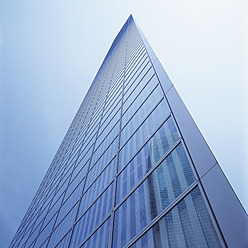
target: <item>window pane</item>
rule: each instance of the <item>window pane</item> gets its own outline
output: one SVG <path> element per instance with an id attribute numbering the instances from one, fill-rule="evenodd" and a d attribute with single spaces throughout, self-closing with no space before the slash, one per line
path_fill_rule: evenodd
<path id="1" fill-rule="evenodd" d="M 61 237 L 62 237 L 69 231 L 73 224 L 75 219 L 76 214 L 78 207 L 78 202 L 70 211 L 68 214 L 62 221 L 55 229 L 52 234 L 50 240 L 48 248 L 49 247 L 53 247 L 60 241 Z"/>
<path id="2" fill-rule="evenodd" d="M 123 247 L 128 242 L 148 224 L 164 209 L 192 184 L 195 180 L 190 163 L 185 152 L 183 145 L 179 144 L 170 154 L 129 197 L 116 211 L 115 215 L 114 232 L 113 247 Z"/>
<path id="3" fill-rule="evenodd" d="M 117 153 L 118 143 L 118 138 L 115 138 L 115 139 L 111 144 L 104 152 L 103 154 L 98 154 L 97 152 L 93 154 L 91 164 L 91 168 L 95 165 L 96 167 L 98 163 L 100 165 L 98 166 L 103 166 L 103 168 L 109 163 L 116 154 Z"/>
<path id="4" fill-rule="evenodd" d="M 45 227 L 42 231 L 38 237 L 37 241 L 36 241 L 38 248 L 41 243 L 42 245 L 42 241 L 43 243 L 45 239 L 50 235 L 55 221 L 57 215 L 57 213 Z M 28 248 L 28 245 L 27 246 Z"/>
<path id="5" fill-rule="evenodd" d="M 130 247 L 135 248 L 166 248 L 170 247 L 174 248 L 189 247 L 200 247 L 205 248 L 209 247 L 214 248 L 221 247 L 220 243 L 206 207 L 200 192 L 199 188 L 196 188 L 168 213 L 167 213 L 163 219 L 162 219 Z"/>
<path id="6" fill-rule="evenodd" d="M 146 89 L 148 85 L 150 85 L 152 78 L 156 77 L 152 68 L 150 68 L 150 69 L 142 80 L 137 84 L 134 83 L 134 85 L 131 91 L 127 92 L 131 95 L 128 95 L 128 99 L 126 96 L 124 98 L 126 99 L 123 105 L 123 114 L 131 104 L 137 95 L 140 94 L 145 95 L 140 97 L 143 99 L 145 99 L 145 97 L 149 94 L 145 93 L 147 91 L 151 92 L 151 89 L 155 87 L 156 86 L 156 82 L 154 82 L 147 88 L 151 88 L 150 89 Z M 145 89 L 145 92 L 142 92 L 144 91 Z M 141 99 L 140 103 L 142 101 Z"/>
<path id="7" fill-rule="evenodd" d="M 99 175 L 103 170 L 105 165 L 97 163 L 90 171 L 88 174 L 86 182 L 85 188 L 86 190 Z M 111 181 L 114 176 L 116 168 L 116 156 L 110 163 L 107 167 L 106 170 L 107 176 L 106 181 Z"/>
<path id="8" fill-rule="evenodd" d="M 127 167 L 121 172 L 117 179 L 117 183 L 116 206 L 120 201 L 143 177 L 147 173 L 164 155 L 174 144 L 180 138 L 173 121 L 171 116 L 159 129 L 133 159 L 129 163 Z"/>
<path id="9" fill-rule="evenodd" d="M 84 248 L 107 248 L 109 247 L 109 243 L 110 225 L 110 218 L 92 235 L 91 238 L 81 247 Z"/>
<path id="10" fill-rule="evenodd" d="M 142 84 L 144 79 L 148 73 L 149 71 L 152 67 L 150 63 L 151 62 L 147 62 L 140 67 L 139 68 L 135 75 L 132 76 L 132 78 L 128 79 L 125 84 L 124 93 L 124 99 L 122 100 L 126 101 L 126 100 L 131 93 L 136 87 L 138 85 L 141 83 Z"/>
<path id="11" fill-rule="evenodd" d="M 123 168 L 126 163 L 130 160 L 141 147 L 153 134 L 156 130 L 165 120 L 168 116 L 170 112 L 168 106 L 165 101 L 166 100 L 162 100 L 149 116 L 143 123 L 136 131 L 134 134 L 128 141 L 122 149 L 119 154 L 119 163 L 118 167 L 119 171 Z M 120 134 L 123 135 L 123 133 Z"/>
<path id="12" fill-rule="evenodd" d="M 133 83 L 134 81 L 139 80 L 143 77 L 146 72 L 146 69 L 150 67 L 151 65 L 149 61 L 148 57 L 145 57 L 145 60 L 142 60 L 142 63 L 138 64 L 139 65 L 134 68 L 132 68 L 132 70 L 130 74 L 126 77 L 125 78 L 125 93 L 128 89 L 128 87 L 130 87 Z"/>
<path id="13" fill-rule="evenodd" d="M 112 183 L 109 187 L 94 204 L 90 208 L 82 217 L 77 223 L 73 231 L 72 241 L 71 242 L 70 247 L 75 248 L 73 247 L 78 247 L 89 235 L 110 213 L 112 208 L 113 190 L 114 188 Z M 80 209 L 78 213 L 79 217 L 84 210 Z M 83 208 L 83 201 L 80 206 L 81 207 Z"/>
<path id="14" fill-rule="evenodd" d="M 122 131 L 121 138 L 121 144 L 119 145 L 123 146 L 123 145 L 131 135 L 139 126 L 152 111 L 161 100 L 163 96 L 161 88 L 159 86 L 150 94 L 149 99 L 145 101 L 139 109 L 137 108 L 139 107 L 141 103 L 137 102 L 133 105 L 131 105 L 135 107 L 134 108 L 130 108 L 123 117 L 123 127 L 126 123 L 126 125 Z M 135 113 L 136 109 L 138 111 Z"/>
<path id="15" fill-rule="evenodd" d="M 56 247 L 57 248 L 62 248 L 67 247 L 70 239 L 71 233 L 71 231 L 66 234 L 66 235 L 60 242 Z"/>

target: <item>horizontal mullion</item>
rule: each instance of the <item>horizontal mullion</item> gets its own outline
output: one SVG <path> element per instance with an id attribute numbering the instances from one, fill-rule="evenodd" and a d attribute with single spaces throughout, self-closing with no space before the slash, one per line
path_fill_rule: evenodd
<path id="1" fill-rule="evenodd" d="M 94 179 L 90 185 L 88 185 L 86 191 L 85 190 L 84 194 L 88 192 L 88 191 L 94 184 L 97 180 L 99 177 L 100 179 L 100 177 L 104 172 L 107 168 L 112 162 L 116 157 L 115 157 L 112 159 L 111 160 L 105 168 L 101 171 L 99 175 L 97 175 L 95 179 Z M 111 183 L 110 184 L 113 182 L 114 178 L 110 181 Z M 110 185 L 108 185 L 102 190 L 106 190 L 104 189 L 106 188 Z M 92 170 L 94 167 L 91 168 L 91 169 Z"/>
<path id="2" fill-rule="evenodd" d="M 74 223 L 75 226 L 83 217 L 89 210 L 97 201 L 104 193 L 111 185 L 114 181 L 114 178 L 99 195 L 91 204 L 83 213 L 79 218 L 77 216 L 78 220 L 75 222 Z M 81 199 L 83 199 L 83 197 L 87 192 L 87 191 L 81 195 Z"/>
<path id="3" fill-rule="evenodd" d="M 97 159 L 95 163 L 93 165 L 92 164 L 90 169 L 94 167 L 101 158 L 101 157 L 109 148 L 115 141 L 118 136 L 118 133 L 113 139 L 109 145 L 107 147 L 101 154 Z M 95 153 L 95 150 L 93 154 L 92 153 L 92 158 Z M 113 157 L 115 156 L 114 154 Z M 112 161 L 112 158 L 111 159 Z"/>
<path id="4" fill-rule="evenodd" d="M 55 223 L 56 225 L 53 229 L 51 233 L 51 235 L 64 220 L 69 214 L 76 205 L 77 205 L 79 201 L 78 199 L 68 211 L 65 215 L 60 221 L 57 225 L 57 223 Z M 61 209 L 66 202 L 65 200 L 65 203 L 62 205 L 61 206 L 57 211 L 56 214 L 58 211 L 58 216 Z M 68 198 L 67 199 L 68 201 Z"/>
<path id="5" fill-rule="evenodd" d="M 111 211 L 110 214 L 106 216 L 100 224 L 91 232 L 88 236 L 79 246 L 79 248 L 81 248 L 93 235 L 108 219 L 109 218 L 111 217 Z"/>
<path id="6" fill-rule="evenodd" d="M 143 80 L 145 77 L 149 72 L 152 68 L 152 66 L 150 66 L 147 71 L 142 77 L 136 85 L 130 93 L 129 91 L 129 94 L 125 100 L 124 99 L 123 105 L 125 104 L 128 99 L 136 89 Z M 138 79 L 136 78 L 134 82 L 131 84 L 127 90 L 124 95 L 128 95 L 127 94 L 129 90 L 133 85 L 136 81 Z M 152 79 L 155 74 L 155 72 L 148 81 L 148 83 L 149 83 L 151 79 Z M 144 71 L 142 70 L 140 74 L 139 75 Z"/>
<path id="7" fill-rule="evenodd" d="M 139 67 L 130 79 L 126 81 L 124 88 L 124 92 L 125 92 L 124 94 L 128 93 L 127 92 L 133 84 L 139 77 L 141 74 L 149 64 L 150 64 L 150 68 L 147 70 L 151 70 L 149 69 L 153 67 L 151 65 L 149 60 L 148 62 L 147 60 L 147 62 L 143 67 L 143 68 L 142 67 L 143 64 L 141 64 Z M 133 80 L 132 84 L 130 85 L 129 86 L 130 81 L 131 81 Z M 142 70 L 140 72 L 139 69 L 141 68 L 142 68 Z M 137 76 L 136 73 L 138 72 L 139 71 L 139 72 Z M 133 81 L 134 76 L 135 78 Z M 142 62 L 144 63 L 146 61 Z"/>
<path id="8" fill-rule="evenodd" d="M 131 59 L 129 64 L 127 65 L 126 70 L 126 74 L 128 74 L 130 70 L 134 67 L 135 67 L 135 63 L 136 65 L 138 60 L 139 62 L 140 58 L 142 58 L 147 54 L 145 49 L 146 48 L 142 47 L 135 56 Z"/>
<path id="9" fill-rule="evenodd" d="M 146 117 L 141 123 L 135 130 L 132 134 L 126 141 L 122 146 L 120 149 L 121 150 L 129 141 L 134 135 L 137 131 L 144 123 L 153 112 L 162 101 L 164 98 L 163 96 L 158 103 L 156 105 Z M 123 127 L 122 131 L 124 129 Z"/>
<path id="10" fill-rule="evenodd" d="M 101 142 L 97 147 L 96 149 L 95 147 L 94 154 L 102 144 L 107 138 L 108 136 L 116 126 L 117 125 L 119 121 L 117 121 L 112 127 L 111 129 L 105 136 L 102 140 Z M 100 135 L 96 138 L 99 139 L 99 137 L 102 135 Z"/>
<path id="11" fill-rule="evenodd" d="M 134 47 L 136 48 L 130 48 L 133 50 L 128 52 L 130 53 L 127 56 L 127 60 L 126 67 L 129 67 L 132 62 L 133 58 L 137 56 L 141 51 L 141 50 L 145 48 L 143 42 L 140 42 L 139 44 Z"/>
<path id="12" fill-rule="evenodd" d="M 142 53 L 139 58 L 138 56 L 137 60 L 136 58 L 133 65 L 130 69 L 131 70 L 127 71 L 125 75 L 126 75 L 126 79 L 125 77 L 126 81 L 127 81 L 131 75 L 135 74 L 137 70 L 138 70 L 140 65 L 143 65 L 144 61 L 149 60 L 149 58 L 147 54 L 145 52 L 142 56 Z"/>
<path id="13" fill-rule="evenodd" d="M 59 241 L 55 246 L 54 248 L 58 247 L 63 240 L 67 235 L 68 233 L 72 231 L 72 228 L 70 228 L 66 233 Z M 41 246 L 39 247 L 43 247 L 42 246 L 44 242 L 43 242 Z M 47 240 L 46 238 L 45 242 Z"/>
<path id="14" fill-rule="evenodd" d="M 134 158 L 147 144 L 150 140 L 156 133 L 164 124 L 171 116 L 171 112 L 160 125 L 148 139 L 144 143 L 138 150 L 129 160 L 123 168 L 119 171 L 118 171 L 117 176 L 117 178 L 120 174 L 128 165 Z M 122 150 L 125 145 L 121 148 L 120 147 L 119 153 Z"/>
<path id="15" fill-rule="evenodd" d="M 145 51 L 146 51 L 144 46 L 142 44 L 141 47 L 138 48 L 138 49 L 133 55 L 127 63 L 126 68 L 128 71 L 131 66 L 132 68 L 132 65 L 136 58 L 140 56 L 140 54 L 141 54 Z"/>
<path id="16" fill-rule="evenodd" d="M 112 111 L 115 112 L 111 118 L 105 126 L 103 130 L 101 130 L 101 133 L 100 131 L 98 137 L 100 137 L 105 130 L 113 119 L 116 117 L 117 112 L 119 112 L 121 107 L 119 107 L 116 111 Z M 108 116 L 101 125 L 99 130 L 103 127 L 105 123 L 108 119 L 108 118 L 112 113 L 108 113 L 110 114 Z M 120 119 L 119 117 L 115 123 L 117 123 Z M 115 125 L 114 123 L 113 125 Z"/>
<path id="17" fill-rule="evenodd" d="M 145 227 L 130 241 L 123 247 L 126 248 L 127 248 L 131 246 L 132 245 L 148 231 L 164 217 L 182 200 L 198 186 L 198 180 L 196 180 L 183 192 L 172 202 L 157 216 Z"/>
<path id="18" fill-rule="evenodd" d="M 156 165 L 153 166 L 143 177 L 129 192 L 115 207 L 114 210 L 115 211 L 121 206 L 138 187 L 152 174 L 161 164 L 174 150 L 181 142 L 181 139 L 175 142 L 175 143 L 163 156 L 156 164 Z M 121 172 L 117 174 L 119 175 Z"/>
<path id="19" fill-rule="evenodd" d="M 123 125 L 121 132 L 124 129 L 131 120 L 142 107 L 144 104 L 148 99 L 151 95 L 156 89 L 158 87 L 159 83 L 157 83 L 148 95 L 143 101 L 137 109 L 129 119 L 124 126 Z M 148 84 L 153 77 L 155 75 L 153 75 L 147 83 L 142 89 L 132 102 L 130 104 L 126 110 L 123 115 L 123 117 L 132 105 L 137 99 L 140 95 L 144 89 Z"/>

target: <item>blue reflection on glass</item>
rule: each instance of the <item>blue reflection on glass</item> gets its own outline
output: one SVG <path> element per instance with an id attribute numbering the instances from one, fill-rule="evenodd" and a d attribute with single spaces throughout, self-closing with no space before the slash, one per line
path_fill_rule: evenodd
<path id="1" fill-rule="evenodd" d="M 109 243 L 110 225 L 110 219 L 111 221 L 110 217 L 91 237 L 82 247 L 87 248 L 107 248 L 109 247 Z"/>
<path id="2" fill-rule="evenodd" d="M 154 226 L 150 229 L 138 240 L 130 247 L 135 248 L 156 248 L 179 247 L 177 248 L 186 247 L 210 247 L 216 248 L 221 247 L 219 240 L 211 220 L 207 209 L 201 194 L 199 188 L 197 187 L 169 212 Z"/>
<path id="3" fill-rule="evenodd" d="M 181 142 L 158 166 L 145 180 L 124 202 L 116 211 L 115 214 L 114 230 L 113 247 L 121 247 L 124 245 L 136 235 L 164 209 L 171 203 L 195 181 L 195 178 L 189 161 L 183 146 Z M 150 154 L 153 153 L 153 145 L 150 148 Z"/>
<path id="4" fill-rule="evenodd" d="M 150 139 L 146 144 L 129 163 L 125 169 L 120 174 L 117 179 L 117 186 L 116 203 L 117 205 L 120 201 L 143 177 L 164 155 L 175 143 L 180 137 L 177 131 L 174 123 L 171 116 L 158 130 Z"/>

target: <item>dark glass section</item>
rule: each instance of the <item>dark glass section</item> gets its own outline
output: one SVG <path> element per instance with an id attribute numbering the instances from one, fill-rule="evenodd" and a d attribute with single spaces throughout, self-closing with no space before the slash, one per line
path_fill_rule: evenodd
<path id="1" fill-rule="evenodd" d="M 148 231 L 138 240 L 130 247 L 135 248 L 165 248 L 169 247 L 173 248 L 190 247 L 209 247 L 214 248 L 221 247 L 219 240 L 214 228 L 207 209 L 204 201 L 200 192 L 199 188 L 197 187 L 177 205 L 170 211 L 155 225 Z"/>

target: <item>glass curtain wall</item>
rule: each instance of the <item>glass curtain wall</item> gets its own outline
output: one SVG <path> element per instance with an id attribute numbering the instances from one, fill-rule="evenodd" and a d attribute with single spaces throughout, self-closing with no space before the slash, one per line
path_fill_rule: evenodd
<path id="1" fill-rule="evenodd" d="M 131 15 L 115 39 L 109 51 L 58 150 L 9 247 L 20 247 L 24 248 L 39 247 L 114 247 L 221 247 L 219 235 L 199 184 L 198 179 L 184 143 L 167 102 L 162 88 L 136 25 Z"/>

